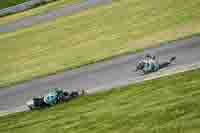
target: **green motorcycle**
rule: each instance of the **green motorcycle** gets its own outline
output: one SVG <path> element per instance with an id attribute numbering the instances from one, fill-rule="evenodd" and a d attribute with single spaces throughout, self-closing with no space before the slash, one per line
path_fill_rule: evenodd
<path id="1" fill-rule="evenodd" d="M 146 74 L 158 71 L 159 70 L 169 66 L 172 62 L 176 60 L 176 57 L 175 56 L 170 58 L 170 60 L 165 62 L 160 63 L 157 61 L 155 56 L 151 56 L 150 54 L 147 54 L 143 60 L 139 61 L 139 63 L 137 63 L 136 68 L 135 72 L 136 71 L 141 71 L 145 74 Z"/>
<path id="2" fill-rule="evenodd" d="M 52 88 L 54 89 L 50 89 L 48 93 L 45 95 L 41 97 L 35 97 L 28 101 L 26 104 L 30 110 L 46 108 L 46 107 L 50 107 L 63 102 L 68 101 L 75 98 L 80 96 L 84 94 L 84 93 L 83 89 L 82 91 L 67 91 L 63 89 L 59 88 Z"/>

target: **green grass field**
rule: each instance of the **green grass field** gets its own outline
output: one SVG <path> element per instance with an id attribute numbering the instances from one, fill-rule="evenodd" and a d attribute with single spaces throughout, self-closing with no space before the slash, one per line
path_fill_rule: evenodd
<path id="1" fill-rule="evenodd" d="M 33 16 L 46 13 L 56 9 L 58 9 L 70 4 L 73 4 L 79 2 L 86 1 L 84 0 L 59 0 L 55 1 L 53 0 L 49 0 L 49 3 L 41 6 L 39 6 L 35 8 L 28 10 L 24 12 L 19 12 L 21 13 L 14 14 L 7 16 L 1 17 L 0 20 L 0 25 L 6 24 L 9 23 L 14 22 L 21 19 L 26 17 Z M 52 1 L 54 2 L 51 2 Z"/>
<path id="2" fill-rule="evenodd" d="M 176 0 L 167 0 L 163 1 L 157 0 L 124 0 L 119 2 L 115 2 L 111 5 L 102 7 L 95 8 L 73 16 L 64 17 L 54 22 L 36 26 L 31 28 L 13 33 L 2 35 L 0 37 L 0 86 L 6 86 L 8 85 L 37 77 L 46 75 L 94 62 L 117 55 L 129 52 L 133 52 L 148 47 L 158 46 L 158 42 L 168 41 L 200 32 L 200 12 L 199 8 L 200 4 L 199 0 L 190 1 Z"/>
<path id="3" fill-rule="evenodd" d="M 149 133 L 196 133 L 200 132 L 200 101 L 200 70 L 196 70 L 194 71 L 180 74 L 155 80 L 145 82 L 141 84 L 133 85 L 120 89 L 116 89 L 110 92 L 106 92 L 87 97 L 87 96 L 82 97 L 71 102 L 56 106 L 49 109 L 38 111 L 24 113 L 20 113 L 7 116 L 1 117 L 0 122 L 0 133 L 61 133 L 65 132 L 72 133 Z"/>
<path id="4" fill-rule="evenodd" d="M 1 0 L 0 3 L 0 9 L 3 9 L 8 7 L 17 5 L 27 1 L 30 1 L 28 0 Z"/>

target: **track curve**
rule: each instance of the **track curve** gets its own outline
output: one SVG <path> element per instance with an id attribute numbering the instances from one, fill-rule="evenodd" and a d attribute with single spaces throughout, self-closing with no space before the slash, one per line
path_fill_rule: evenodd
<path id="1" fill-rule="evenodd" d="M 46 92 L 48 88 L 57 87 L 65 88 L 78 89 L 83 88 L 92 91 L 98 88 L 110 88 L 115 87 L 123 83 L 126 84 L 130 84 L 126 81 L 132 79 L 131 83 L 136 82 L 139 78 L 141 82 L 145 77 L 140 74 L 133 71 L 135 68 L 136 62 L 142 58 L 145 53 L 150 53 L 159 57 L 159 60 L 162 61 L 168 60 L 172 56 L 177 56 L 177 60 L 175 64 L 171 65 L 170 67 L 166 69 L 174 68 L 178 66 L 189 65 L 196 62 L 200 62 L 200 36 L 196 36 L 189 38 L 169 43 L 163 44 L 158 48 L 154 48 L 146 49 L 142 52 L 134 54 L 126 55 L 114 58 L 113 59 L 82 67 L 81 68 L 63 72 L 63 73 L 42 78 L 33 80 L 28 82 L 11 87 L 0 90 L 0 112 L 10 112 L 21 111 L 26 110 L 25 103 L 28 100 L 33 96 L 37 96 L 42 94 Z"/>
<path id="2" fill-rule="evenodd" d="M 51 21 L 53 21 L 60 17 L 64 16 L 68 16 L 88 9 L 99 5 L 104 5 L 111 4 L 112 2 L 112 0 L 88 0 L 84 2 L 71 5 L 68 5 L 60 9 L 55 10 L 48 13 L 34 16 L 26 17 L 15 22 L 13 22 L 6 24 L 0 25 L 0 33 L 4 33 L 13 32 L 17 30 L 27 28 L 37 24 L 45 23 Z"/>

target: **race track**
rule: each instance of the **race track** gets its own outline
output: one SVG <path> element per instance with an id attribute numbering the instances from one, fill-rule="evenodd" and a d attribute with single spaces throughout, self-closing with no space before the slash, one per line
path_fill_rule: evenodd
<path id="1" fill-rule="evenodd" d="M 24 107 L 25 102 L 34 96 L 42 95 L 50 88 L 59 87 L 67 89 L 78 89 L 82 88 L 86 89 L 90 91 L 96 90 L 98 88 L 102 89 L 105 88 L 110 88 L 118 86 L 123 84 L 126 85 L 127 81 L 132 80 L 128 83 L 135 83 L 139 78 L 141 82 L 145 77 L 139 73 L 134 72 L 135 68 L 136 62 L 142 58 L 145 53 L 150 53 L 159 57 L 159 61 L 164 61 L 168 60 L 172 56 L 177 56 L 177 61 L 172 65 L 165 70 L 172 68 L 184 65 L 195 63 L 200 61 L 200 36 L 195 36 L 193 37 L 181 40 L 167 44 L 162 44 L 161 47 L 157 48 L 146 49 L 144 52 L 116 57 L 114 59 L 101 62 L 87 66 L 82 67 L 78 69 L 68 71 L 55 75 L 33 80 L 19 85 L 4 89 L 0 90 L 0 112 L 11 112 L 27 110 L 25 106 Z"/>
<path id="2" fill-rule="evenodd" d="M 71 5 L 68 5 L 60 9 L 55 10 L 48 13 L 34 16 L 26 17 L 15 22 L 10 22 L 12 23 L 0 25 L 0 33 L 5 33 L 17 31 L 17 30 L 27 28 L 37 24 L 45 23 L 51 21 L 53 21 L 60 17 L 65 16 L 72 15 L 72 14 L 80 12 L 99 5 L 104 5 L 111 4 L 112 2 L 112 0 L 87 0 L 84 2 Z"/>

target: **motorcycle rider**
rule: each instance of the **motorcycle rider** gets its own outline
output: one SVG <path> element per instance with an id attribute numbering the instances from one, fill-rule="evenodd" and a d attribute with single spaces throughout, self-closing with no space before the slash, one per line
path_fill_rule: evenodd
<path id="1" fill-rule="evenodd" d="M 58 88 L 56 88 L 52 89 L 45 97 L 44 95 L 44 102 L 49 105 L 54 105 L 58 103 L 60 101 L 61 101 L 64 95 L 64 94 L 63 90 Z"/>
<path id="2" fill-rule="evenodd" d="M 77 97 L 85 94 L 85 92 L 82 88 L 80 91 L 76 90 L 70 90 L 72 91 L 67 90 L 69 91 L 59 88 L 52 88 L 54 89 L 50 89 L 48 93 L 45 95 L 41 97 L 34 97 L 30 100 L 26 102 L 26 104 L 30 110 L 43 108 L 48 107 L 50 107 L 59 103 L 61 103 L 67 101 L 68 101 Z"/>
<path id="3" fill-rule="evenodd" d="M 81 92 L 81 94 L 79 94 L 79 92 L 78 91 L 74 91 L 70 92 L 64 91 L 62 89 L 58 88 L 53 88 L 55 89 L 51 89 L 47 95 L 43 98 L 45 103 L 48 105 L 54 105 L 63 101 L 67 99 L 68 99 L 68 100 L 76 97 L 80 95 L 83 95 L 85 94 L 83 93 L 85 93 L 83 89 Z"/>
<path id="4" fill-rule="evenodd" d="M 172 57 L 169 61 L 161 63 L 159 63 L 155 56 L 151 56 L 150 54 L 146 54 L 145 58 L 141 61 L 139 62 L 137 67 L 136 70 L 136 71 L 141 70 L 146 74 L 147 73 L 158 71 L 158 70 L 163 68 L 167 66 L 172 63 L 172 60 L 173 62 L 176 58 L 177 57 Z"/>
<path id="5" fill-rule="evenodd" d="M 152 55 L 148 54 L 144 57 L 146 58 L 141 62 L 144 62 L 144 65 L 143 72 L 147 73 L 150 72 L 154 72 L 159 70 L 159 65 L 158 61 L 157 61 L 155 56 L 150 56 Z"/>

